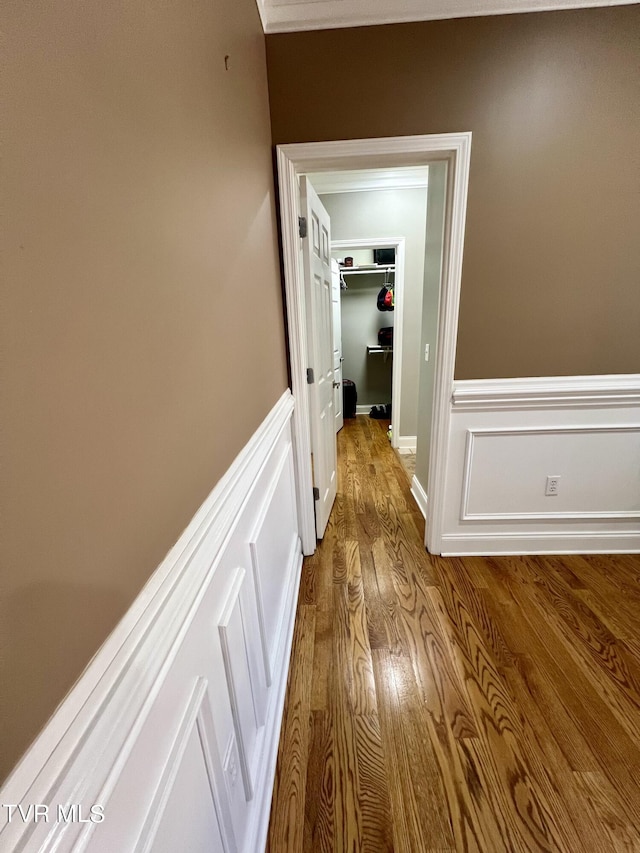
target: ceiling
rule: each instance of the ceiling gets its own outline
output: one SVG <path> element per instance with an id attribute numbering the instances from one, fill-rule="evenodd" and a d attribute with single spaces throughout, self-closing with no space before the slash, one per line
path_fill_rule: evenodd
<path id="1" fill-rule="evenodd" d="M 270 33 L 360 26 L 451 18 L 601 6 L 631 4 L 637 0 L 563 0 L 256 0 L 260 13 L 265 33 Z"/>

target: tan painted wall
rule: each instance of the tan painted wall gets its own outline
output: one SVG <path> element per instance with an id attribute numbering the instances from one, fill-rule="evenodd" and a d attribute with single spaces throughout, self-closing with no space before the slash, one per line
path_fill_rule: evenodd
<path id="1" fill-rule="evenodd" d="M 464 131 L 473 131 L 470 186 L 456 374 L 460 378 L 640 372 L 640 243 L 638 239 L 640 152 L 639 6 L 619 7 L 479 18 L 267 36 L 267 53 L 274 143 Z"/>
<path id="2" fill-rule="evenodd" d="M 9 2 L 5 4 L 6 61 L 3 166 L 4 319 L 2 363 L 3 611 L 2 729 L 0 777 L 6 773 L 56 706 L 208 494 L 286 387 L 287 379 L 276 236 L 264 41 L 254 0 L 115 2 Z"/>

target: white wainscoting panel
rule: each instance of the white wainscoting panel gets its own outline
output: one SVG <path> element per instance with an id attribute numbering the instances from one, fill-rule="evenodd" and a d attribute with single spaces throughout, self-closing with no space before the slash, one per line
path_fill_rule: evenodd
<path id="1" fill-rule="evenodd" d="M 278 639 L 286 616 L 287 589 L 280 581 L 281 566 L 291 563 L 291 553 L 297 548 L 298 534 L 290 521 L 296 517 L 295 496 L 290 485 L 294 477 L 291 453 L 283 453 L 280 460 L 262 510 L 250 537 L 251 560 L 261 635 L 263 658 L 267 685 L 271 685 L 277 662 Z"/>
<path id="2" fill-rule="evenodd" d="M 463 485 L 462 520 L 492 520 L 496 521 L 546 519 L 640 519 L 640 425 L 606 426 L 468 429 Z M 554 495 L 545 495 L 546 478 L 561 471 L 558 492 Z"/>
<path id="3" fill-rule="evenodd" d="M 259 756 L 257 743 L 263 718 L 262 713 L 256 713 L 256 708 L 262 709 L 262 702 L 256 702 L 255 693 L 257 685 L 253 685 L 249 665 L 249 651 L 251 639 L 247 634 L 241 606 L 240 593 L 246 574 L 244 568 L 237 568 L 234 573 L 223 612 L 218 625 L 228 691 L 234 724 L 234 732 L 239 753 L 246 800 L 250 801 L 254 794 L 256 761 Z"/>
<path id="4" fill-rule="evenodd" d="M 457 554 L 624 552 L 640 551 L 640 375 L 540 378 L 456 382 L 452 402 L 442 554 Z M 558 494 L 544 494 L 548 476 L 560 476 Z"/>
<path id="5" fill-rule="evenodd" d="M 8 821 L 6 808 L 0 815 L 0 849 L 9 851 L 73 853 L 168 853 L 177 849 L 226 853 L 259 853 L 265 845 L 302 557 L 297 521 L 291 430 L 293 398 L 287 390 L 210 496 L 0 791 L 1 803 L 42 804 L 48 807 L 49 822 Z M 69 805 L 80 805 L 85 822 L 56 820 L 58 805 L 68 811 Z M 103 807 L 102 821 L 87 819 L 92 805 Z"/>
<path id="6" fill-rule="evenodd" d="M 153 850 L 157 853 L 169 853 L 181 847 L 187 837 L 195 850 L 227 852 L 236 849 L 222 776 L 222 768 L 210 748 L 214 740 L 211 730 L 211 714 L 208 705 L 207 680 L 199 677 L 186 708 L 144 825 L 135 848 L 143 853 Z M 225 826 L 224 835 L 220 826 Z"/>
<path id="7" fill-rule="evenodd" d="M 225 848 L 217 817 L 201 748 L 196 732 L 192 730 L 171 792 L 171 798 L 162 813 L 157 834 L 153 836 L 152 845 L 147 850 L 153 849 L 156 853 L 172 853 L 183 848 L 185 838 L 189 838 L 189 850 L 195 853 L 225 853 Z"/>

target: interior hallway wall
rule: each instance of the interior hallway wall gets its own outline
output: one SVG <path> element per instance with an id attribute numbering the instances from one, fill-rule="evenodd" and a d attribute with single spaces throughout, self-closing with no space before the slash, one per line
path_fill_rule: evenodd
<path id="1" fill-rule="evenodd" d="M 268 35 L 267 42 L 271 112 L 274 144 L 466 131 L 473 134 L 456 371 L 458 379 L 621 373 L 640 371 L 640 242 L 636 234 L 640 215 L 640 76 L 638 72 L 640 5 L 633 5 Z"/>
<path id="2" fill-rule="evenodd" d="M 28 2 L 6 0 L 3 25 L 3 273 L 2 432 L 2 640 L 0 777 L 6 774 L 74 682 L 218 480 L 287 387 L 287 377 L 275 219 L 264 40 L 255 0 L 114 2 Z"/>
<path id="3" fill-rule="evenodd" d="M 419 354 L 421 327 L 427 194 L 426 187 L 409 189 L 330 193 L 322 196 L 322 201 L 331 218 L 331 240 L 361 239 L 383 237 L 405 237 L 405 264 L 403 330 L 403 348 L 400 420 L 393 414 L 394 429 L 399 430 L 398 435 L 416 436 L 418 416 L 418 398 Z M 385 321 L 388 314 L 380 312 L 380 326 L 391 325 Z M 380 288 L 384 282 L 380 275 Z M 394 326 L 399 320 L 394 317 Z"/>

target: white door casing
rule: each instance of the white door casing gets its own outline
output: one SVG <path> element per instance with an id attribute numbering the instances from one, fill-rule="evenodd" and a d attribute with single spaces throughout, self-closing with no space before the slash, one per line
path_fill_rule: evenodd
<path id="1" fill-rule="evenodd" d="M 322 539 L 336 495 L 337 487 L 337 461 L 334 407 L 334 383 L 332 283 L 330 248 L 330 218 L 307 178 L 302 176 L 300 182 L 301 207 L 307 223 L 307 234 L 303 241 L 303 258 L 306 313 L 308 366 L 313 372 L 313 381 L 309 386 L 309 397 L 314 486 L 316 490 L 315 505 L 316 537 Z"/>
<path id="2" fill-rule="evenodd" d="M 397 166 L 426 165 L 438 161 L 447 162 L 447 190 L 442 281 L 439 310 L 428 488 L 428 501 L 425 543 L 431 553 L 441 554 L 446 492 L 446 480 L 459 306 L 472 133 L 468 132 L 459 133 L 285 144 L 277 146 L 277 157 L 288 337 L 290 354 L 292 391 L 294 398 L 295 469 L 297 486 L 297 505 L 303 552 L 312 555 L 316 546 L 313 509 L 309 411 L 309 387 L 306 382 L 307 352 L 306 348 L 305 297 L 298 255 L 299 241 L 295 227 L 299 213 L 298 176 L 311 172 L 333 172 L 343 169 L 392 168 Z"/>
<path id="3" fill-rule="evenodd" d="M 341 313 L 341 295 L 339 266 L 336 260 L 332 259 L 331 263 L 332 275 L 332 298 L 333 340 L 333 358 L 334 378 L 333 382 L 334 392 L 334 416 L 336 433 L 344 426 L 343 403 L 342 374 L 342 365 L 343 361 L 342 354 Z"/>

